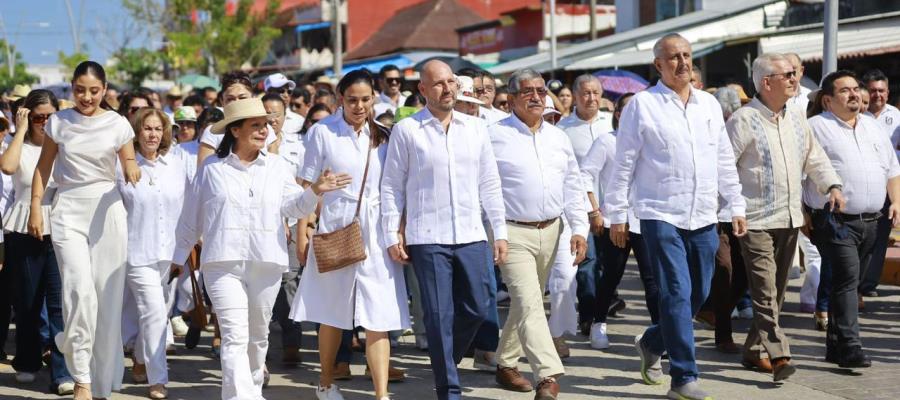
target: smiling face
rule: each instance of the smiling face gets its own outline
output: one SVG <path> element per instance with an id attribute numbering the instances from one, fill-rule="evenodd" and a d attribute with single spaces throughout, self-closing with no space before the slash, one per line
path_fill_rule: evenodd
<path id="1" fill-rule="evenodd" d="M 654 64 L 657 70 L 661 75 L 661 79 L 665 85 L 673 89 L 682 88 L 691 83 L 692 75 L 692 53 L 690 45 L 685 39 L 678 37 L 672 37 L 662 41 L 660 51 L 654 60 Z"/>
<path id="2" fill-rule="evenodd" d="M 145 156 L 158 152 L 164 132 L 164 128 L 163 123 L 158 116 L 154 114 L 149 114 L 143 121 L 138 137 L 138 141 L 140 152 Z"/>
<path id="3" fill-rule="evenodd" d="M 105 95 L 106 88 L 106 84 L 96 77 L 89 74 L 83 74 L 72 82 L 72 89 L 75 102 L 75 107 L 79 113 L 90 116 L 93 115 L 101 110 L 100 105 Z"/>
<path id="4" fill-rule="evenodd" d="M 239 126 L 231 128 L 231 134 L 235 137 L 234 150 L 235 153 L 246 150 L 259 151 L 265 147 L 265 143 L 268 133 L 267 125 L 268 119 L 266 116 L 243 119 Z"/>

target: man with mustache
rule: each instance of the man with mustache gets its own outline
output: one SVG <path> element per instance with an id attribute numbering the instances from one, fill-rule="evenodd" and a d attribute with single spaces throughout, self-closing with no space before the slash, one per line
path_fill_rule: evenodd
<path id="1" fill-rule="evenodd" d="M 458 83 L 447 63 L 434 60 L 424 66 L 418 88 L 427 101 L 426 107 L 394 125 L 386 158 L 381 190 L 385 243 L 393 260 L 413 265 L 420 287 L 430 357 L 438 400 L 458 400 L 463 392 L 456 367 L 488 313 L 492 286 L 491 259 L 498 264 L 505 264 L 507 249 L 507 229 L 499 176 L 486 125 L 481 119 L 454 111 L 458 90 Z M 486 232 L 482 224 L 482 208 L 493 231 L 493 251 L 488 244 Z M 400 221 L 405 215 L 404 229 Z"/>
<path id="2" fill-rule="evenodd" d="M 773 374 L 775 382 L 784 380 L 796 371 L 790 362 L 791 354 L 788 340 L 779 323 L 789 273 L 797 246 L 799 229 L 804 223 L 801 205 L 801 182 L 804 175 L 817 194 L 827 194 L 828 203 L 838 209 L 843 208 L 840 180 L 818 142 L 814 138 L 803 111 L 787 103 L 797 88 L 796 71 L 787 58 L 780 54 L 762 54 L 752 63 L 752 76 L 757 95 L 746 105 L 734 112 L 726 125 L 737 164 L 743 195 L 747 202 L 748 233 L 740 242 L 754 309 L 754 319 L 744 345 L 743 366 Z M 735 302 L 730 302 L 720 309 L 717 318 L 727 318 Z"/>
<path id="3" fill-rule="evenodd" d="M 561 237 L 568 238 L 570 251 L 575 254 L 574 268 L 585 256 L 588 225 L 583 186 L 572 144 L 564 132 L 543 119 L 547 89 L 541 74 L 529 69 L 515 72 L 510 78 L 507 87 L 513 99 L 513 115 L 491 126 L 491 140 L 500 175 L 509 237 L 508 263 L 500 265 L 502 275 L 510 294 L 510 311 L 503 329 L 497 354 L 496 382 L 508 390 L 527 392 L 533 389 L 532 384 L 519 373 L 517 364 L 524 351 L 537 383 L 535 399 L 543 400 L 556 399 L 559 391 L 557 378 L 565 373 L 555 347 L 543 306 L 544 289 L 556 256 Z M 565 234 L 561 216 L 565 216 L 565 225 L 570 234 Z"/>
<path id="4" fill-rule="evenodd" d="M 655 277 L 659 285 L 659 323 L 651 326 L 634 340 L 641 361 L 640 370 L 644 383 L 652 385 L 662 384 L 661 354 L 668 352 L 670 362 L 671 387 L 668 398 L 705 400 L 711 398 L 698 384 L 698 369 L 696 365 L 692 319 L 709 294 L 718 242 L 716 227 L 719 195 L 725 200 L 725 207 L 731 211 L 734 235 L 740 237 L 746 233 L 745 204 L 735 167 L 734 155 L 727 135 L 720 105 L 713 96 L 691 86 L 692 55 L 690 43 L 680 35 L 671 32 L 658 40 L 653 47 L 655 67 L 662 77 L 657 85 L 635 95 L 622 113 L 618 132 L 614 167 L 605 197 L 607 213 L 611 223 L 610 239 L 617 247 L 624 247 L 628 236 L 627 211 L 630 206 L 641 223 Z"/>
<path id="5" fill-rule="evenodd" d="M 886 214 L 895 228 L 900 222 L 900 167 L 889 139 L 876 119 L 861 113 L 859 86 L 856 76 L 851 71 L 839 70 L 826 76 L 822 83 L 822 101 L 825 112 L 809 119 L 809 124 L 843 183 L 843 192 L 847 205 L 836 214 L 828 210 L 829 201 L 809 179 L 804 184 L 803 202 L 811 213 L 812 240 L 821 254 L 823 267 L 831 265 L 831 284 L 825 361 L 836 363 L 842 368 L 865 368 L 872 364 L 863 352 L 859 331 L 857 290 L 860 276 L 865 274 L 865 265 L 860 263 L 871 256 L 876 238 L 876 226 L 886 195 L 891 203 Z"/>

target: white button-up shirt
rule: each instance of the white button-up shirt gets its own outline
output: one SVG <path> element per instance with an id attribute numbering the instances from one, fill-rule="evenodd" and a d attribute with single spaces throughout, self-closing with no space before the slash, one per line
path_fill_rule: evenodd
<path id="1" fill-rule="evenodd" d="M 376 117 L 390 110 L 395 115 L 397 108 L 404 105 L 407 97 L 400 93 L 398 99 L 396 103 L 388 96 L 380 91 L 376 99 L 376 102 L 373 107 L 375 112 Z"/>
<path id="2" fill-rule="evenodd" d="M 564 214 L 573 234 L 587 237 L 589 227 L 581 174 L 571 144 L 563 131 L 549 123 L 542 123 L 534 134 L 515 114 L 491 126 L 491 141 L 498 167 L 507 219 L 526 222 L 538 222 L 555 218 Z"/>
<path id="3" fill-rule="evenodd" d="M 483 120 L 489 125 L 496 123 L 510 116 L 511 115 L 499 109 L 495 108 L 488 108 L 483 106 L 479 108 L 479 117 Z"/>
<path id="4" fill-rule="evenodd" d="M 142 179 L 135 185 L 126 183 L 123 174 L 119 174 L 117 185 L 127 212 L 128 235 L 127 258 L 128 265 L 141 266 L 155 264 L 159 262 L 172 262 L 175 249 L 175 234 L 185 200 L 185 193 L 190 184 L 189 169 L 180 155 L 170 152 L 160 156 L 154 161 L 147 160 L 138 152 L 135 159 L 141 171 Z"/>
<path id="5" fill-rule="evenodd" d="M 883 129 L 875 119 L 865 114 L 858 115 L 855 128 L 851 126 L 830 112 L 825 112 L 809 119 L 809 123 L 818 141 L 824 150 L 843 183 L 842 193 L 846 200 L 846 205 L 842 212 L 848 214 L 874 213 L 882 210 L 887 192 L 887 180 L 900 175 L 900 167 L 889 140 L 883 133 Z M 815 184 L 807 180 L 804 185 L 803 202 L 812 209 L 822 209 L 828 200 L 817 188 Z"/>
<path id="6" fill-rule="evenodd" d="M 612 131 L 612 114 L 604 111 L 598 111 L 591 121 L 583 120 L 577 116 L 577 112 L 573 112 L 568 116 L 559 121 L 557 126 L 567 134 L 572 143 L 579 165 L 582 165 L 584 159 L 594 142 L 599 137 Z"/>
<path id="7" fill-rule="evenodd" d="M 299 169 L 303 166 L 306 150 L 308 135 L 302 135 L 298 133 L 283 133 L 281 145 L 279 147 L 279 154 L 288 161 L 295 166 L 299 177 Z"/>
<path id="8" fill-rule="evenodd" d="M 877 117 L 868 112 L 864 113 L 875 118 L 880 126 L 884 129 L 886 134 L 891 140 L 892 145 L 898 158 L 900 158 L 900 110 L 890 104 L 886 104 L 881 112 Z"/>
<path id="9" fill-rule="evenodd" d="M 487 236 L 481 222 L 481 210 L 484 209 L 496 239 L 507 239 L 504 207 L 499 178 L 486 124 L 481 119 L 453 111 L 447 133 L 440 122 L 426 107 L 394 125 L 391 136 L 382 180 L 381 195 L 386 246 L 397 244 L 401 215 L 406 210 L 406 244 L 463 244 L 486 240 Z"/>
<path id="10" fill-rule="evenodd" d="M 285 120 L 282 129 L 283 135 L 287 136 L 291 134 L 298 134 L 302 128 L 306 118 L 294 112 L 288 107 L 285 111 Z"/>
<path id="11" fill-rule="evenodd" d="M 607 213 L 612 224 L 626 223 L 629 204 L 629 191 L 633 189 L 634 211 L 637 218 L 664 221 L 682 229 L 694 230 L 717 222 L 718 199 L 720 192 L 735 217 L 744 217 L 745 203 L 736 171 L 734 155 L 725 127 L 720 105 L 712 95 L 692 88 L 687 104 L 683 103 L 679 96 L 660 81 L 657 85 L 635 95 L 625 108 L 619 121 L 615 166 L 605 198 Z"/>
<path id="12" fill-rule="evenodd" d="M 278 155 L 261 151 L 258 157 L 246 167 L 233 152 L 227 157 L 221 159 L 214 155 L 207 158 L 198 172 L 191 188 L 177 232 L 177 246 L 174 258 L 175 263 L 182 264 L 187 258 L 192 247 L 202 236 L 204 249 L 201 255 L 201 263 L 228 261 L 257 261 L 281 265 L 287 271 L 288 259 L 284 217 L 300 218 L 314 211 L 318 200 L 311 188 L 305 190 L 295 182 L 295 170 L 291 164 Z"/>

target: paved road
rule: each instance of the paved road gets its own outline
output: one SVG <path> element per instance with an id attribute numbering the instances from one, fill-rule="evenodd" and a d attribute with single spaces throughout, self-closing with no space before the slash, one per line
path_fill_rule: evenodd
<path id="1" fill-rule="evenodd" d="M 782 321 L 788 334 L 799 370 L 788 382 L 777 386 L 771 382 L 771 376 L 744 370 L 739 363 L 739 356 L 720 354 L 713 349 L 713 331 L 697 330 L 697 338 L 702 384 L 718 399 L 855 399 L 878 400 L 897 399 L 900 387 L 900 288 L 882 288 L 882 297 L 867 300 L 868 311 L 862 317 L 862 332 L 864 344 L 874 363 L 872 368 L 856 373 L 844 371 L 824 362 L 824 333 L 813 330 L 812 316 L 798 314 L 798 293 L 801 280 L 792 280 Z M 567 376 L 563 378 L 561 399 L 664 399 L 667 385 L 652 387 L 641 383 L 632 342 L 634 335 L 640 333 L 649 320 L 644 307 L 635 266 L 630 266 L 623 281 L 621 293 L 628 302 L 628 308 L 617 318 L 609 320 L 611 348 L 603 352 L 590 349 L 585 337 L 572 337 L 572 357 L 566 361 Z M 179 342 L 178 355 L 170 357 L 170 399 L 211 399 L 219 398 L 219 380 L 218 361 L 208 357 L 210 337 L 204 337 L 198 349 L 185 350 Z M 304 350 L 302 366 L 288 370 L 279 365 L 278 343 L 273 342 L 269 365 L 273 375 L 270 387 L 263 392 L 269 400 L 315 399 L 314 389 L 317 378 L 318 359 L 314 350 Z M 393 365 L 408 370 L 407 382 L 390 385 L 394 399 L 432 399 L 431 374 L 426 354 L 413 348 L 412 337 L 404 337 L 394 353 Z M 506 392 L 497 388 L 492 375 L 471 369 L 471 360 L 463 360 L 460 377 L 466 388 L 466 399 L 532 399 L 534 394 Z M 0 399 L 9 400 L 58 398 L 44 393 L 48 380 L 46 373 L 42 373 L 37 382 L 27 385 L 16 384 L 8 361 L 0 364 Z M 353 368 L 354 379 L 341 385 L 347 400 L 372 399 L 371 384 L 364 376 L 364 356 L 356 354 Z M 126 384 L 122 392 L 114 395 L 113 399 L 145 399 L 146 387 Z M 746 321 L 736 321 L 736 340 L 742 341 L 748 325 Z M 304 334 L 304 346 L 313 347 L 316 341 L 311 330 Z M 13 353 L 12 338 L 6 345 L 7 352 Z M 529 369 L 524 361 L 519 367 L 525 372 Z"/>

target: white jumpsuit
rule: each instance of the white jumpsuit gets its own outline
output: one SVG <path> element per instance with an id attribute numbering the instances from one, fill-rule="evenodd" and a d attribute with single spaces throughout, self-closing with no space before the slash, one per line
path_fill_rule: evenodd
<path id="1" fill-rule="evenodd" d="M 384 143 L 371 153 L 368 175 L 359 217 L 366 248 L 367 259 L 352 266 L 322 274 L 318 272 L 314 251 L 309 251 L 308 261 L 301 277 L 300 286 L 294 300 L 290 317 L 297 321 L 311 321 L 347 330 L 359 326 L 369 330 L 382 332 L 404 329 L 410 327 L 406 288 L 402 267 L 391 260 L 381 239 L 380 186 L 383 162 L 386 156 L 387 143 Z M 340 111 L 322 120 L 310 129 L 304 164 L 300 174 L 302 179 L 314 182 L 326 168 L 335 173 L 349 173 L 353 179 L 351 185 L 344 189 L 324 194 L 318 233 L 332 232 L 348 225 L 353 221 L 370 143 L 368 124 L 359 135 L 346 123 Z"/>
<path id="2" fill-rule="evenodd" d="M 94 116 L 84 116 L 72 108 L 54 113 L 47 122 L 47 136 L 58 145 L 58 154 L 54 163 L 53 178 L 58 186 L 57 196 L 53 203 L 50 218 L 53 245 L 56 253 L 63 285 L 63 314 L 65 330 L 55 338 L 57 346 L 65 356 L 67 367 L 76 383 L 90 383 L 93 397 L 106 398 L 121 386 L 123 370 L 122 343 L 120 332 L 125 273 L 127 238 L 126 213 L 116 183 L 117 151 L 134 138 L 133 130 L 125 118 L 113 112 L 107 112 Z"/>

